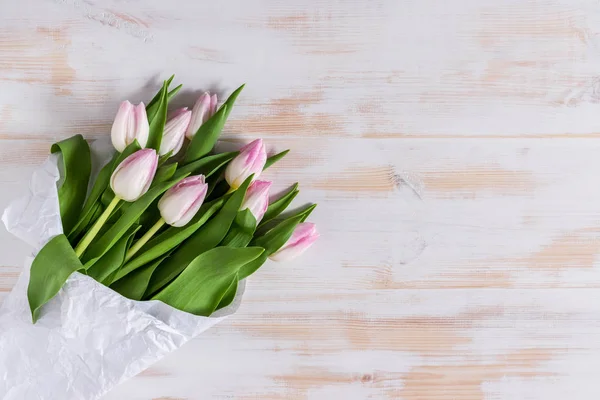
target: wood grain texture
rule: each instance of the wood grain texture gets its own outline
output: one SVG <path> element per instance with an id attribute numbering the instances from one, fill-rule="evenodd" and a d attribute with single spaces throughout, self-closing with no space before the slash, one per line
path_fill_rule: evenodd
<path id="1" fill-rule="evenodd" d="M 188 106 L 206 88 L 225 96 L 242 82 L 247 83 L 227 126 L 223 147 L 261 135 L 273 151 L 290 148 L 293 152 L 266 173 L 279 190 L 298 180 L 302 189 L 296 204 L 312 201 L 320 203 L 311 219 L 318 224 L 322 239 L 302 258 L 287 264 L 267 264 L 250 280 L 240 312 L 107 395 L 105 400 L 294 399 L 523 400 L 597 399 L 600 395 L 597 373 L 600 368 L 600 140 L 600 3 L 596 0 L 426 0 L 324 1 L 237 0 L 226 2 L 160 1 L 26 0 L 0 5 L 0 204 L 2 208 L 23 189 L 32 169 L 43 161 L 52 142 L 80 132 L 90 139 L 106 136 L 119 100 L 147 101 L 169 73 L 186 86 L 175 103 Z M 3 230 L 0 234 L 0 297 L 12 288 L 28 248 Z"/>

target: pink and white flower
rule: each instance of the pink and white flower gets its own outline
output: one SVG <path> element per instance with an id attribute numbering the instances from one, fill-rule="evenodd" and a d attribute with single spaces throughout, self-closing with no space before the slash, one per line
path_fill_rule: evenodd
<path id="1" fill-rule="evenodd" d="M 283 261 L 290 260 L 300 255 L 305 251 L 318 239 L 319 235 L 317 231 L 315 223 L 299 223 L 290 238 L 280 249 L 269 256 L 270 259 L 276 261 Z"/>
<path id="2" fill-rule="evenodd" d="M 165 126 L 161 143 L 159 150 L 159 155 L 162 156 L 171 152 L 171 156 L 172 156 L 178 153 L 182 147 L 186 130 L 191 122 L 192 113 L 186 106 L 175 111 Z"/>
<path id="3" fill-rule="evenodd" d="M 185 225 L 192 219 L 199 209 L 203 202 L 208 190 L 208 185 L 206 184 L 204 175 L 186 177 L 166 192 L 157 204 L 162 218 L 164 219 L 166 223 L 175 227 L 181 227 Z"/>
<path id="4" fill-rule="evenodd" d="M 136 200 L 146 193 L 150 186 L 155 175 L 158 164 L 158 155 L 154 149 L 142 149 L 132 154 L 123 160 L 117 167 L 111 176 L 110 185 L 116 196 L 126 201 L 131 202 Z"/>
<path id="5" fill-rule="evenodd" d="M 211 117 L 216 113 L 217 109 L 218 99 L 216 94 L 211 95 L 207 92 L 206 92 L 200 96 L 196 102 L 192 110 L 191 120 L 188 127 L 187 127 L 185 136 L 191 140 L 195 135 L 199 128 Z"/>
<path id="6" fill-rule="evenodd" d="M 121 102 L 121 104 L 114 120 L 111 130 L 111 137 L 112 143 L 116 150 L 121 152 L 130 144 L 136 139 L 142 148 L 146 146 L 149 135 L 149 124 L 144 103 L 142 102 L 135 106 L 128 101 Z"/>
<path id="7" fill-rule="evenodd" d="M 266 162 L 267 157 L 265 145 L 263 143 L 262 139 L 257 139 L 242 148 L 239 153 L 228 165 L 225 172 L 225 178 L 232 189 L 237 189 L 250 175 L 254 174 L 253 179 L 257 179 L 260 175 Z"/>
<path id="8" fill-rule="evenodd" d="M 272 182 L 270 181 L 255 180 L 248 188 L 244 200 L 240 209 L 242 210 L 249 209 L 255 218 L 257 223 L 259 223 L 267 210 L 269 203 L 269 192 Z"/>

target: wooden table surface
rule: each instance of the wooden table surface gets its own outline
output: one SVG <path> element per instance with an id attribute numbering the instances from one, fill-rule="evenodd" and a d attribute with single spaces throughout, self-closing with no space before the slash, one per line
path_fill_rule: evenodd
<path id="1" fill-rule="evenodd" d="M 278 1 L 274 0 L 194 1 L 5 0 L 0 4 L 0 207 L 25 190 L 31 171 L 46 158 L 51 142 L 79 133 L 91 139 L 108 135 L 119 100 L 146 101 L 172 72 L 185 88 L 177 103 L 189 105 L 203 89 L 226 95 L 243 82 L 247 84 L 226 128 L 226 140 L 266 139 L 270 150 L 292 149 L 290 155 L 268 173 L 280 189 L 297 180 L 301 182 L 300 202 L 320 203 L 313 216 L 322 239 L 302 258 L 290 263 L 265 265 L 250 281 L 240 312 L 110 393 L 105 400 L 294 399 L 401 399 L 405 400 L 598 399 L 600 395 L 600 35 L 600 1 L 596 0 L 328 0 Z M 6 294 L 15 282 L 28 248 L 3 230 L 0 234 L 0 289 Z"/>

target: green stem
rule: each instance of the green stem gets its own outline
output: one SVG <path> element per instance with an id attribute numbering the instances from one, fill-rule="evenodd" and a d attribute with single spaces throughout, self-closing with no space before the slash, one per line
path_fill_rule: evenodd
<path id="1" fill-rule="evenodd" d="M 165 220 L 161 217 L 126 253 L 125 262 L 129 261 L 148 241 L 164 224 Z"/>
<path id="2" fill-rule="evenodd" d="M 115 196 L 101 215 L 96 221 L 92 227 L 84 236 L 74 249 L 76 254 L 80 259 L 84 252 L 98 233 L 104 224 L 108 219 L 115 208 L 121 200 L 119 197 Z"/>
<path id="3" fill-rule="evenodd" d="M 235 191 L 236 189 L 232 187 L 229 187 L 228 192 L 227 190 L 226 194 L 229 194 Z"/>

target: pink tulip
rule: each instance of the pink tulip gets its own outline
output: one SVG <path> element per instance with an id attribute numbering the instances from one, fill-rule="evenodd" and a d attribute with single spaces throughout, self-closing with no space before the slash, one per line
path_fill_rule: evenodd
<path id="1" fill-rule="evenodd" d="M 263 170 L 267 157 L 266 150 L 261 138 L 257 139 L 242 148 L 239 155 L 236 156 L 228 165 L 225 172 L 225 178 L 231 188 L 236 189 L 251 175 L 255 174 L 253 179 L 257 179 Z"/>
<path id="2" fill-rule="evenodd" d="M 269 203 L 269 190 L 272 184 L 270 181 L 255 180 L 248 188 L 243 202 L 240 209 L 242 210 L 249 209 L 255 218 L 257 223 L 259 223 L 267 210 Z"/>
<path id="3" fill-rule="evenodd" d="M 195 135 L 201 125 L 207 121 L 216 112 L 218 100 L 216 94 L 211 95 L 207 92 L 206 92 L 200 96 L 193 107 L 191 119 L 186 131 L 186 137 L 191 140 Z"/>
<path id="4" fill-rule="evenodd" d="M 312 245 L 317 239 L 319 235 L 316 229 L 316 225 L 312 223 L 301 223 L 298 224 L 289 240 L 277 251 L 270 255 L 269 258 L 275 261 L 283 261 L 292 259 L 300 255 Z"/>
<path id="5" fill-rule="evenodd" d="M 211 116 L 215 114 L 217 111 L 218 103 L 218 99 L 217 94 L 212 94 L 211 97 L 210 112 Z"/>
<path id="6" fill-rule="evenodd" d="M 186 130 L 191 120 L 192 112 L 188 111 L 187 107 L 184 107 L 175 111 L 170 120 L 166 123 L 159 151 L 159 155 L 162 156 L 170 152 L 172 156 L 178 153 L 182 147 Z"/>
<path id="7" fill-rule="evenodd" d="M 135 201 L 147 192 L 155 175 L 158 163 L 158 155 L 154 149 L 142 149 L 132 154 L 123 160 L 116 168 L 111 177 L 110 184 L 112 189 L 117 197 L 129 202 Z"/>
<path id="8" fill-rule="evenodd" d="M 203 202 L 208 190 L 208 186 L 205 182 L 205 177 L 202 175 L 186 177 L 167 191 L 158 202 L 158 206 L 161 216 L 167 224 L 177 227 L 181 227 L 185 225 L 192 219 L 199 209 Z"/>
<path id="9" fill-rule="evenodd" d="M 121 152 L 136 139 L 142 148 L 146 146 L 149 134 L 149 124 L 144 103 L 139 103 L 136 107 L 128 101 L 123 101 L 120 106 L 111 129 L 111 137 L 112 143 L 116 150 Z"/>

